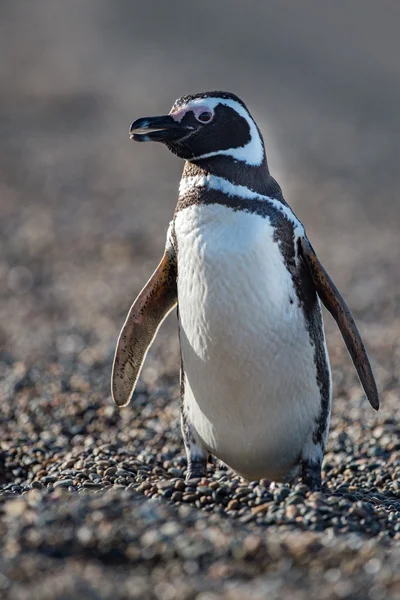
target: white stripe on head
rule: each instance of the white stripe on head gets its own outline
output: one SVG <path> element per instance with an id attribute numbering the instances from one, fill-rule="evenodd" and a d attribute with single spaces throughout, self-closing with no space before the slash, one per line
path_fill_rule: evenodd
<path id="1" fill-rule="evenodd" d="M 195 188 L 201 188 L 212 189 L 221 192 L 226 195 L 232 197 L 236 196 L 248 200 L 261 200 L 270 203 L 273 207 L 284 215 L 295 227 L 295 235 L 301 237 L 305 235 L 304 227 L 290 208 L 278 200 L 255 192 L 245 186 L 233 184 L 228 180 L 224 178 L 209 174 L 210 175 L 203 175 L 184 177 L 181 179 L 179 187 L 179 197 L 183 197 L 191 190 Z"/>
<path id="2" fill-rule="evenodd" d="M 230 107 L 249 123 L 248 124 L 250 131 L 250 140 L 245 146 L 214 151 L 191 158 L 191 160 L 199 160 L 208 158 L 219 155 L 224 155 L 229 156 L 250 166 L 257 166 L 261 165 L 265 158 L 265 153 L 263 141 L 256 125 L 249 113 L 242 104 L 230 98 L 207 97 L 191 99 L 185 106 L 180 106 L 178 110 L 171 112 L 172 116 L 176 115 L 176 120 L 180 121 L 188 110 L 195 109 L 200 106 L 204 106 L 212 111 L 220 104 Z"/>

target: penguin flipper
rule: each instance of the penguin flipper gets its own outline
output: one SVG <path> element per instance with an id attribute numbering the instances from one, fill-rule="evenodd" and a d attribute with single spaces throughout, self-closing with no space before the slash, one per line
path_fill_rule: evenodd
<path id="1" fill-rule="evenodd" d="M 350 310 L 342 296 L 325 269 L 320 262 L 307 238 L 301 238 L 301 246 L 309 267 L 312 278 L 317 292 L 324 305 L 334 318 L 339 328 L 355 367 L 359 378 L 369 401 L 371 405 L 375 410 L 379 410 L 379 397 L 377 387 L 367 353 L 363 342 Z"/>
<path id="2" fill-rule="evenodd" d="M 166 249 L 161 261 L 151 277 L 137 297 L 130 309 L 118 339 L 112 370 L 111 386 L 113 401 L 120 407 L 128 405 L 131 400 L 144 360 L 149 349 L 162 322 L 177 303 L 177 277 L 176 258 L 174 250 L 170 247 Z"/>

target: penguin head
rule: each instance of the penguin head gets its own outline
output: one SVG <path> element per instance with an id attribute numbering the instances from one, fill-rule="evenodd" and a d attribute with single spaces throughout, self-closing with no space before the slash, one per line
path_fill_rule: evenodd
<path id="1" fill-rule="evenodd" d="M 263 139 L 257 126 L 244 103 L 235 94 L 224 92 L 208 92 L 184 96 L 176 100 L 169 114 L 162 116 L 140 118 L 133 122 L 130 129 L 130 138 L 136 141 L 156 141 L 164 143 L 171 151 L 181 158 L 193 162 L 220 156 L 228 156 L 247 165 L 260 165 L 265 159 L 265 155 Z"/>

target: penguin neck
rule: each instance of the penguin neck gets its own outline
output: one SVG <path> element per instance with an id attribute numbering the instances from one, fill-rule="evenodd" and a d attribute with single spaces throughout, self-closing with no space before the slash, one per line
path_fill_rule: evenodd
<path id="1" fill-rule="evenodd" d="M 194 161 L 186 161 L 182 175 L 182 181 L 188 178 L 199 177 L 208 177 L 212 176 L 223 179 L 236 186 L 242 186 L 260 195 L 275 198 L 284 202 L 282 192 L 279 185 L 270 174 L 266 157 L 260 165 L 253 166 L 234 159 L 228 156 L 221 155 L 210 158 Z"/>

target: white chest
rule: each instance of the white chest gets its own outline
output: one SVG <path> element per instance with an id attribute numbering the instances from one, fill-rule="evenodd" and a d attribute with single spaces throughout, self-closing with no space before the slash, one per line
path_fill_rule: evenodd
<path id="1" fill-rule="evenodd" d="M 320 399 L 313 353 L 302 310 L 298 302 L 291 276 L 286 267 L 269 220 L 253 214 L 236 211 L 222 205 L 189 206 L 177 214 L 175 225 L 178 254 L 178 293 L 181 345 L 185 377 L 185 402 L 188 415 L 202 443 L 214 454 L 245 476 L 267 476 L 268 472 L 284 470 L 296 461 L 320 407 Z"/>

